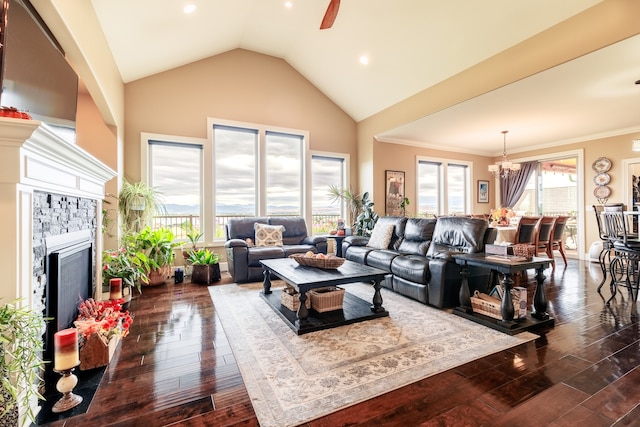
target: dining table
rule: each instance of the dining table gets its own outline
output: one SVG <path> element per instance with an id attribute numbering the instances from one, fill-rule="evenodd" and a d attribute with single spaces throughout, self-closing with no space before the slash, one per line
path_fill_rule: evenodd
<path id="1" fill-rule="evenodd" d="M 496 238 L 493 244 L 499 245 L 509 243 L 515 243 L 515 237 L 517 229 L 517 225 L 511 225 L 507 226 L 497 226 L 493 227 L 497 230 Z"/>

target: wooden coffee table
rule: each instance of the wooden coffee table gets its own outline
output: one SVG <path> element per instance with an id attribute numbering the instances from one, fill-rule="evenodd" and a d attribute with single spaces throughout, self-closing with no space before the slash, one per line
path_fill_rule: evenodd
<path id="1" fill-rule="evenodd" d="M 387 316 L 389 315 L 382 305 L 383 301 L 380 291 L 382 281 L 387 273 L 383 270 L 363 265 L 347 260 L 337 269 L 323 269 L 299 265 L 295 260 L 288 258 L 260 261 L 264 268 L 264 279 L 262 296 L 269 304 L 298 335 L 310 332 Z M 306 308 L 306 292 L 313 289 L 331 286 L 343 285 L 358 282 L 366 282 L 373 283 L 373 296 L 371 304 L 345 291 L 343 309 L 320 313 Z M 294 288 L 299 294 L 300 303 L 297 312 L 292 311 L 280 304 L 280 290 L 271 290 L 271 275 L 278 277 Z"/>

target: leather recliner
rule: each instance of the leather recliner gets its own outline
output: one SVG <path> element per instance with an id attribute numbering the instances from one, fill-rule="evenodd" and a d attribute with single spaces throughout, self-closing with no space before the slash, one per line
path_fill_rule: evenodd
<path id="1" fill-rule="evenodd" d="M 306 221 L 301 217 L 247 217 L 245 218 L 231 218 L 226 225 L 226 240 L 225 247 L 229 272 L 235 282 L 240 283 L 259 281 L 263 279 L 263 268 L 259 260 L 285 258 L 292 254 L 310 252 L 327 254 L 327 238 L 320 236 L 308 236 Z M 255 246 L 248 244 L 247 239 L 255 240 L 255 231 L 253 226 L 257 223 L 283 226 L 283 246 Z"/>

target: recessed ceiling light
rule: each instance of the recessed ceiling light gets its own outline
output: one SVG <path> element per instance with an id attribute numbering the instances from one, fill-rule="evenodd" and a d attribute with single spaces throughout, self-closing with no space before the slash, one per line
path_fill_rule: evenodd
<path id="1" fill-rule="evenodd" d="M 284 4 L 286 8 L 292 8 L 293 4 L 293 2 L 291 1 L 286 1 Z"/>
<path id="2" fill-rule="evenodd" d="M 192 4 L 189 4 L 184 7 L 183 11 L 185 14 L 189 14 L 195 11 L 196 10 L 196 6 Z"/>
<path id="3" fill-rule="evenodd" d="M 362 65 L 368 65 L 369 61 L 369 58 L 367 56 L 363 55 L 364 56 L 360 56 L 359 61 Z"/>

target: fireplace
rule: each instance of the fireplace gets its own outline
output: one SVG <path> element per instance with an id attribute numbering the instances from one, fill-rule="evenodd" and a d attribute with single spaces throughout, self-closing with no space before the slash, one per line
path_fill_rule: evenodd
<path id="1" fill-rule="evenodd" d="M 17 300 L 19 306 L 47 314 L 47 294 L 53 292 L 47 285 L 50 280 L 63 294 L 55 297 L 57 306 L 69 307 L 66 299 L 73 299 L 72 306 L 75 310 L 80 295 L 93 295 L 93 285 L 101 282 L 100 269 L 94 267 L 101 262 L 96 256 L 102 252 L 103 242 L 100 227 L 102 220 L 102 201 L 105 196 L 105 183 L 116 176 L 116 172 L 77 145 L 65 141 L 39 121 L 0 117 L 0 204 L 2 211 L 0 234 L 4 239 L 0 249 L 0 267 L 4 275 L 0 285 L 0 303 Z M 46 253 L 57 244 L 46 239 L 58 235 L 74 236 L 80 231 L 90 234 L 90 249 L 83 244 L 66 244 L 51 252 L 57 254 L 52 257 Z M 56 322 L 69 322 L 74 313 L 58 313 Z M 72 270 L 67 269 L 66 264 L 74 264 L 81 257 L 85 267 L 76 267 Z M 59 271 L 57 280 L 48 277 L 52 270 Z M 34 400 L 31 405 L 33 412 L 38 412 L 38 402 Z M 85 262 L 91 253 L 91 272 Z M 77 287 L 67 291 L 68 286 Z M 79 283 L 69 284 L 77 279 Z M 95 297 L 102 297 L 99 291 Z"/>
<path id="2" fill-rule="evenodd" d="M 94 263 L 94 244 L 91 230 L 81 230 L 79 231 L 47 237 L 45 241 L 46 250 L 45 267 L 47 280 L 44 291 L 44 315 L 52 319 L 47 324 L 44 343 L 44 350 L 45 360 L 53 360 L 53 334 L 72 325 L 78 314 L 78 302 L 93 297 L 95 288 L 93 279 Z"/>

